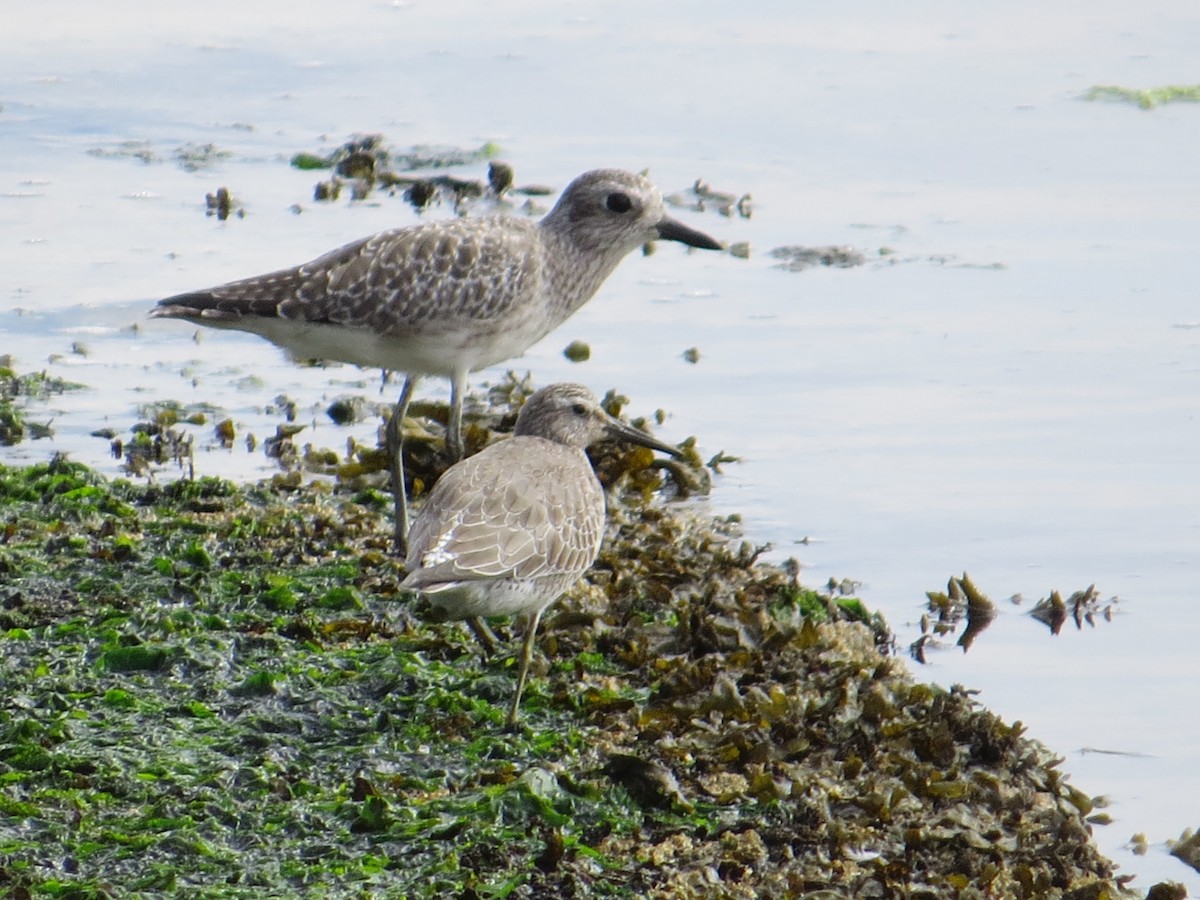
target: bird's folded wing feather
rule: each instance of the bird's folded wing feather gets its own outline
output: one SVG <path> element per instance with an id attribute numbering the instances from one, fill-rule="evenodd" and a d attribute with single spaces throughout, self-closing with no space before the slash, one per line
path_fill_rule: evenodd
<path id="1" fill-rule="evenodd" d="M 591 565 L 598 551 L 604 524 L 604 498 L 593 477 L 579 478 L 578 453 L 540 439 L 516 438 L 502 443 L 452 469 L 438 482 L 410 535 L 410 572 L 404 586 L 416 589 L 442 583 L 501 578 L 529 579 L 559 574 L 582 573 Z M 531 439 L 543 445 L 536 454 L 520 446 Z"/>
<path id="2" fill-rule="evenodd" d="M 322 324 L 355 325 L 385 333 L 433 319 L 451 326 L 458 319 L 485 321 L 506 316 L 520 296 L 535 288 L 541 262 L 535 224 L 517 220 L 483 220 L 442 221 L 387 231 L 348 244 L 300 266 L 241 280 L 210 289 L 178 295 L 161 301 L 153 315 L 213 321 L 255 317 L 280 318 Z"/>

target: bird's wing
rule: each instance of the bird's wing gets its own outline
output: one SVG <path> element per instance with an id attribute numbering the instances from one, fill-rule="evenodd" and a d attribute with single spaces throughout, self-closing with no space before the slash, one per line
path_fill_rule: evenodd
<path id="1" fill-rule="evenodd" d="M 506 440 L 451 468 L 435 486 L 409 534 L 408 574 L 403 587 L 427 590 L 439 584 L 498 578 L 531 579 L 560 574 L 583 574 L 598 554 L 604 526 L 604 497 L 582 453 L 539 438 L 519 437 Z"/>
<path id="2" fill-rule="evenodd" d="M 281 318 L 319 324 L 355 325 L 386 333 L 434 318 L 451 325 L 459 319 L 483 321 L 504 317 L 521 296 L 534 289 L 540 275 L 541 255 L 535 224 L 520 218 L 439 221 L 382 232 L 346 245 L 303 265 L 161 300 L 151 315 L 227 323 L 247 317 Z"/>

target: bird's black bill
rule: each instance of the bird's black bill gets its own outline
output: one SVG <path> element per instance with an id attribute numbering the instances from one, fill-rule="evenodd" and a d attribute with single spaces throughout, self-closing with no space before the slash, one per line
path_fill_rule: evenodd
<path id="1" fill-rule="evenodd" d="M 657 224 L 658 235 L 661 239 L 676 241 L 699 249 L 722 250 L 724 246 L 711 237 L 697 230 L 693 229 L 674 219 L 666 217 Z"/>
<path id="2" fill-rule="evenodd" d="M 685 455 L 677 448 L 658 440 L 645 432 L 611 417 L 607 424 L 608 436 L 616 440 L 633 443 L 665 453 L 676 459 L 682 459 Z"/>

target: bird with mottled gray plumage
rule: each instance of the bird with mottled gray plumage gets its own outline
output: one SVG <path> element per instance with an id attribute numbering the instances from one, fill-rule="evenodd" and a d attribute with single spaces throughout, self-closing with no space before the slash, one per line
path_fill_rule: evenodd
<path id="1" fill-rule="evenodd" d="M 150 316 L 181 319 L 206 326 L 247 331 L 263 336 L 299 359 L 327 359 L 407 373 L 388 431 L 392 461 L 396 542 L 403 555 L 408 521 L 402 462 L 402 422 L 419 375 L 445 376 L 451 380 L 451 413 L 446 442 L 452 460 L 462 458 L 462 404 L 468 373 L 518 356 L 580 308 L 629 252 L 659 237 L 703 249 L 722 249 L 716 240 L 666 215 L 660 192 L 645 177 L 613 168 L 586 172 L 568 186 L 552 210 L 538 222 L 515 216 L 435 221 L 386 231 L 354 242 L 300 266 L 162 300 Z"/>
<path id="2" fill-rule="evenodd" d="M 583 449 L 605 438 L 629 441 L 678 457 L 682 452 L 610 416 L 586 387 L 563 383 L 548 386 L 530 396 L 520 411 L 512 437 L 492 445 L 451 467 L 436 483 L 412 525 L 407 560 L 408 573 L 400 587 L 425 594 L 440 620 L 477 620 L 484 617 L 523 614 L 528 617 L 515 693 L 508 717 L 509 725 L 515 724 L 542 612 L 587 572 L 599 553 L 605 525 L 605 494 Z"/>

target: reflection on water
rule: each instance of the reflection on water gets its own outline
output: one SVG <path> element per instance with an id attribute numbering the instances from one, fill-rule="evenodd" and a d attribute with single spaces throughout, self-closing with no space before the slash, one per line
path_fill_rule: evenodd
<path id="1" fill-rule="evenodd" d="M 867 11 L 695 3 L 684 16 L 642 4 L 515 4 L 498 18 L 482 5 L 362 3 L 333 20 L 322 3 L 203 4 L 149 20 L 133 2 L 110 3 L 103 18 L 79 0 L 66 0 L 52 18 L 33 6 L 8 9 L 0 49 L 0 349 L 20 370 L 88 385 L 22 406 L 26 423 L 46 429 L 0 451 L 3 461 L 47 458 L 58 447 L 115 475 L 114 440 L 128 444 L 145 408 L 168 401 L 207 412 L 204 424 L 188 425 L 197 473 L 247 478 L 279 471 L 263 450 L 292 407 L 299 449 L 376 443 L 375 416 L 338 425 L 326 412 L 339 397 L 383 403 L 377 371 L 293 367 L 261 340 L 144 320 L 157 298 L 292 264 L 369 233 L 419 219 L 401 192 L 313 201 L 314 174 L 288 165 L 296 152 L 329 154 L 356 133 L 383 133 L 394 146 L 498 144 L 521 182 L 562 186 L 576 173 L 597 165 L 646 168 L 667 193 L 688 194 L 698 178 L 753 205 L 750 218 L 706 206 L 696 224 L 745 253 L 707 258 L 668 252 L 627 260 L 593 302 L 514 365 L 544 383 L 565 378 L 628 394 L 634 414 L 666 410 L 673 434 L 697 434 L 703 451 L 739 457 L 714 483 L 713 511 L 742 513 L 750 537 L 800 561 L 802 580 L 862 579 L 861 597 L 887 615 L 903 645 L 919 640 L 928 586 L 964 568 L 996 597 L 1060 590 L 1069 620 L 1072 588 L 1093 583 L 1122 598 L 1120 621 L 1047 633 L 1005 605 L 967 653 L 931 653 L 918 675 L 981 690 L 980 700 L 1056 748 L 1080 789 L 1113 798 L 1098 843 L 1143 885 L 1170 877 L 1200 893 L 1200 877 L 1166 853 L 1163 842 L 1198 824 L 1200 725 L 1189 710 L 1198 674 L 1192 637 L 1200 626 L 1200 364 L 1195 149 L 1200 140 L 1200 107 L 1175 103 L 1150 109 L 1078 101 L 1091 84 L 1172 85 L 1193 61 L 1198 12 L 1187 4 L 1046 9 L 1025 1 L 985 10 L 868 5 Z M 784 271 L 770 249 L 854 247 L 868 264 Z M 245 215 L 206 216 L 207 198 L 223 187 Z M 572 338 L 587 342 L 591 358 L 574 364 L 560 354 Z M 1145 857 L 1126 847 L 1137 832 L 1148 836 Z M 215 426 L 226 419 L 239 438 L 223 444 Z"/>

